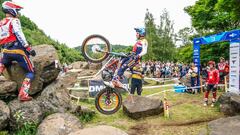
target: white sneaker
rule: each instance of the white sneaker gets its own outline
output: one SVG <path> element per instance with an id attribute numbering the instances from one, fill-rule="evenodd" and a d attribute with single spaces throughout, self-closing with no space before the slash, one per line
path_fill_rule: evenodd
<path id="1" fill-rule="evenodd" d="M 204 106 L 207 106 L 207 103 L 204 103 Z"/>
<path id="2" fill-rule="evenodd" d="M 213 104 L 212 102 L 211 107 L 214 107 L 214 103 Z"/>

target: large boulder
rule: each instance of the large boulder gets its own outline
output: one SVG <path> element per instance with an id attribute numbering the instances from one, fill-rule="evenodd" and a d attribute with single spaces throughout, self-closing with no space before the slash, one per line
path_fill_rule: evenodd
<path id="1" fill-rule="evenodd" d="M 88 117 L 92 117 L 97 113 L 95 111 L 88 108 L 88 107 L 77 105 L 79 104 L 72 104 L 72 107 L 70 111 L 71 113 L 77 116 L 84 116 L 88 115 Z"/>
<path id="2" fill-rule="evenodd" d="M 103 126 L 99 126 L 88 128 L 82 129 L 75 132 L 70 133 L 69 135 L 97 135 L 95 134 L 100 135 L 128 135 L 127 133 L 121 130 L 114 127 L 108 126 L 107 126 L 101 125 Z"/>
<path id="3" fill-rule="evenodd" d="M 90 63 L 89 65 L 89 69 L 92 70 L 97 70 L 101 69 L 102 65 L 102 63 Z"/>
<path id="4" fill-rule="evenodd" d="M 38 128 L 37 135 L 67 135 L 72 132 L 74 132 L 82 128 L 82 125 L 77 117 L 71 114 L 65 113 L 56 113 L 51 115 L 50 115 L 44 119 L 44 121 L 40 124 Z"/>
<path id="5" fill-rule="evenodd" d="M 240 95 L 234 94 L 235 93 L 231 93 L 227 92 L 229 93 L 225 93 L 220 96 L 218 100 L 218 101 L 220 104 L 220 111 L 224 113 L 225 115 L 229 116 L 233 116 L 239 114 L 240 114 Z"/>
<path id="6" fill-rule="evenodd" d="M 87 62 L 80 61 L 76 61 L 78 62 L 75 62 L 68 66 L 74 69 L 88 69 L 89 67 Z"/>
<path id="7" fill-rule="evenodd" d="M 1 101 L 0 102 L 0 131 L 7 127 L 10 115 L 10 110 L 8 106 L 7 106 L 5 102 Z"/>
<path id="8" fill-rule="evenodd" d="M 208 124 L 209 130 L 209 135 L 239 135 L 240 131 L 240 116 L 233 116 L 235 117 L 222 118 L 212 121 Z"/>
<path id="9" fill-rule="evenodd" d="M 37 99 L 38 100 L 40 105 L 44 112 L 49 114 L 59 112 L 64 112 L 70 109 L 71 109 L 71 99 L 69 94 L 69 90 L 66 88 L 73 87 L 77 80 L 77 74 L 73 73 L 68 73 L 63 76 L 60 77 L 52 83 L 45 88 L 41 94 Z"/>
<path id="10" fill-rule="evenodd" d="M 240 114 L 240 95 L 233 95 L 235 96 L 231 96 L 230 101 L 231 107 L 234 108 L 235 112 L 235 114 Z"/>
<path id="11" fill-rule="evenodd" d="M 17 88 L 17 83 L 12 81 L 8 80 L 2 76 L 0 76 L 0 87 L 1 85 L 0 90 L 0 94 L 1 96 L 6 95 L 10 95 L 15 92 L 16 92 Z"/>
<path id="12" fill-rule="evenodd" d="M 137 119 L 149 116 L 156 115 L 163 113 L 163 106 L 162 101 L 161 101 L 157 99 L 152 99 L 147 97 L 135 96 L 133 98 L 133 103 L 131 99 L 123 101 L 123 111 L 126 115 L 130 117 L 130 118 Z"/>
<path id="13" fill-rule="evenodd" d="M 35 74 L 35 78 L 32 84 L 30 92 L 31 95 L 39 92 L 43 90 L 44 87 L 54 81 L 57 77 L 60 71 L 60 68 L 56 68 L 55 66 L 55 62 L 59 60 L 56 49 L 53 46 L 49 45 L 38 45 L 40 46 L 35 46 L 34 45 L 33 50 L 34 48 L 37 54 L 35 57 L 31 57 L 34 64 L 35 69 L 36 73 Z M 7 78 L 16 82 L 17 82 L 18 89 L 19 87 L 20 89 L 23 80 L 25 77 L 25 72 L 17 63 L 13 63 L 4 73 L 4 74 Z"/>
<path id="14" fill-rule="evenodd" d="M 219 96 L 221 97 L 218 98 L 218 102 L 221 104 L 230 104 L 230 100 L 231 96 L 237 95 L 234 93 L 226 92 L 228 93 L 225 93 Z"/>
<path id="15" fill-rule="evenodd" d="M 10 126 L 12 129 L 16 129 L 20 128 L 26 123 L 30 123 L 39 124 L 42 120 L 45 114 L 44 113 L 36 100 L 34 100 L 26 102 L 21 102 L 17 99 L 12 101 L 9 103 L 10 113 L 11 111 L 10 118 Z"/>

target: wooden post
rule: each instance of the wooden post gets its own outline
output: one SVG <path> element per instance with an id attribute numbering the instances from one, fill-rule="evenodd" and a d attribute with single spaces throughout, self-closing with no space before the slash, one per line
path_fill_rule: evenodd
<path id="1" fill-rule="evenodd" d="M 228 92 L 228 87 L 227 80 L 227 76 L 224 76 L 224 80 L 225 92 Z"/>
<path id="2" fill-rule="evenodd" d="M 169 107 L 166 96 L 166 91 L 164 91 L 164 116 L 167 118 L 169 118 Z"/>

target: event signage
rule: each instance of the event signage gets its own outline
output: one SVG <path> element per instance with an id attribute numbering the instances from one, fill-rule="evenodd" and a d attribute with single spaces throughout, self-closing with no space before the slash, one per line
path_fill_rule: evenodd
<path id="1" fill-rule="evenodd" d="M 240 64 L 239 60 L 240 56 L 240 44 L 240 30 L 232 30 L 232 31 L 217 33 L 219 34 L 210 35 L 198 38 L 194 38 L 193 41 L 193 61 L 198 68 L 199 70 L 201 66 L 200 61 L 200 46 L 203 45 L 215 43 L 220 42 L 229 41 L 231 45 L 230 46 L 230 71 L 229 80 L 230 85 L 229 87 L 229 91 L 240 94 L 240 89 L 239 91 L 240 85 L 240 77 L 240 73 L 239 68 Z M 200 84 L 201 83 L 196 84 L 199 86 Z M 199 77 L 197 81 L 199 82 Z"/>
<path id="2" fill-rule="evenodd" d="M 239 80 L 240 82 L 240 67 L 239 69 L 240 63 L 239 61 L 240 57 L 240 42 L 234 41 L 236 42 L 231 42 L 230 45 L 230 70 L 229 74 L 230 78 L 229 83 L 229 91 L 231 92 L 240 94 L 240 88 L 239 84 L 240 86 Z"/>

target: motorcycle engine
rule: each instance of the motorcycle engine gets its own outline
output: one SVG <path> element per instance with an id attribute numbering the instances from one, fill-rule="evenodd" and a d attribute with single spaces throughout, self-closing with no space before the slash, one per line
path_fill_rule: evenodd
<path id="1" fill-rule="evenodd" d="M 102 72 L 102 77 L 103 81 L 107 81 L 108 82 L 112 80 L 114 73 L 111 69 L 104 69 Z"/>

